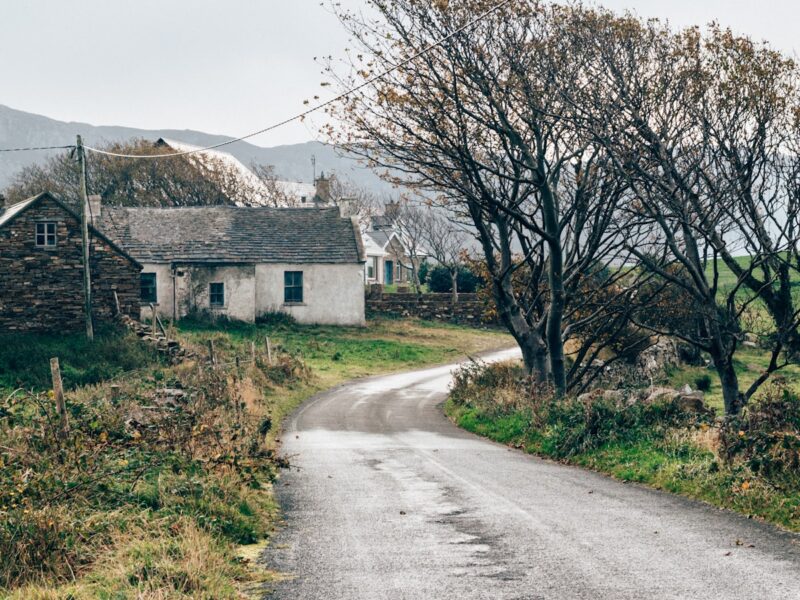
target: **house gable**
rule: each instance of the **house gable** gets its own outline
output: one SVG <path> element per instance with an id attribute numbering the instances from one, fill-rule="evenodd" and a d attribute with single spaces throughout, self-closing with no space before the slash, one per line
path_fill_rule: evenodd
<path id="1" fill-rule="evenodd" d="M 4 330 L 29 331 L 77 330 L 84 326 L 82 267 L 83 263 L 81 226 L 79 217 L 62 203 L 49 194 L 42 194 L 6 209 L 0 217 L 0 271 L 3 281 L 0 291 L 0 328 Z M 123 312 L 138 317 L 139 277 L 140 265 L 93 228 L 90 237 L 90 264 L 92 272 L 93 311 L 97 321 L 112 320 L 116 310 L 115 291 Z M 52 244 L 37 244 L 37 228 L 52 234 Z"/>

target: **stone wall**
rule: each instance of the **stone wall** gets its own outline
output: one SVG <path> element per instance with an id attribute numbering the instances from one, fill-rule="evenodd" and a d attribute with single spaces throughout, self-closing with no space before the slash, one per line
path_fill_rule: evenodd
<path id="1" fill-rule="evenodd" d="M 425 294 L 419 295 L 411 293 L 383 293 L 377 288 L 381 286 L 374 286 L 367 294 L 366 307 L 368 316 L 385 315 L 408 317 L 416 317 L 424 319 L 467 324 L 475 326 L 486 325 L 483 319 L 485 307 L 476 294 L 459 294 L 459 302 L 453 306 L 451 299 L 451 294 Z"/>
<path id="2" fill-rule="evenodd" d="M 77 331 L 85 327 L 83 291 L 82 250 L 80 221 L 51 199 L 45 196 L 0 229 L 0 331 Z M 122 312 L 139 319 L 139 267 L 101 238 L 92 235 L 90 250 L 90 262 L 92 274 L 93 312 L 96 323 L 112 321 L 115 315 L 114 291 L 118 295 Z M 35 245 L 35 223 L 44 221 L 57 223 L 57 245 L 53 248 L 40 248 Z"/>

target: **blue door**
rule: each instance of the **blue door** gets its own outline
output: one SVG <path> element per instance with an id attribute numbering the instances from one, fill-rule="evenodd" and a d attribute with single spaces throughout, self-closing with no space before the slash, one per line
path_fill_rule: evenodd
<path id="1" fill-rule="evenodd" d="M 385 263 L 385 285 L 392 285 L 394 282 L 394 265 L 393 261 L 386 260 Z"/>

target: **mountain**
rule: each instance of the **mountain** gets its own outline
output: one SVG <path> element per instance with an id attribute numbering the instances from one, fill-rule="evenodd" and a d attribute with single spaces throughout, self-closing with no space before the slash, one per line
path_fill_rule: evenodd
<path id="1" fill-rule="evenodd" d="M 198 146 L 208 146 L 229 140 L 230 136 L 217 135 L 191 130 L 150 130 L 116 126 L 95 126 L 85 123 L 60 121 L 0 105 L 0 148 L 14 148 L 44 146 L 57 146 L 74 144 L 76 135 L 81 134 L 87 146 L 138 138 L 156 140 L 163 137 Z M 313 178 L 312 157 L 316 157 L 317 172 L 335 173 L 348 179 L 354 183 L 377 194 L 389 192 L 392 188 L 372 171 L 361 166 L 354 158 L 343 155 L 332 146 L 317 142 L 271 147 L 261 147 L 245 142 L 237 142 L 220 149 L 233 155 L 246 165 L 256 163 L 273 166 L 276 173 L 281 179 L 311 183 Z M 44 160 L 56 151 L 0 152 L 0 190 L 4 189 L 10 182 L 14 174 L 24 167 Z"/>

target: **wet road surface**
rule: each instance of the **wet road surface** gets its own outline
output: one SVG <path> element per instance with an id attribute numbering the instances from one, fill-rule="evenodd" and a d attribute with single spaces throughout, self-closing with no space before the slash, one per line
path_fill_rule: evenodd
<path id="1" fill-rule="evenodd" d="M 597 474 L 544 461 L 476 437 L 453 426 L 440 412 L 453 367 L 442 367 L 408 374 L 369 379 L 339 387 L 308 402 L 286 423 L 283 451 L 297 468 L 285 473 L 275 487 L 287 521 L 264 557 L 271 567 L 292 576 L 267 596 L 284 599 L 515 599 L 697 599 L 800 600 L 800 538 L 754 521 L 681 498 L 618 482 Z"/>

